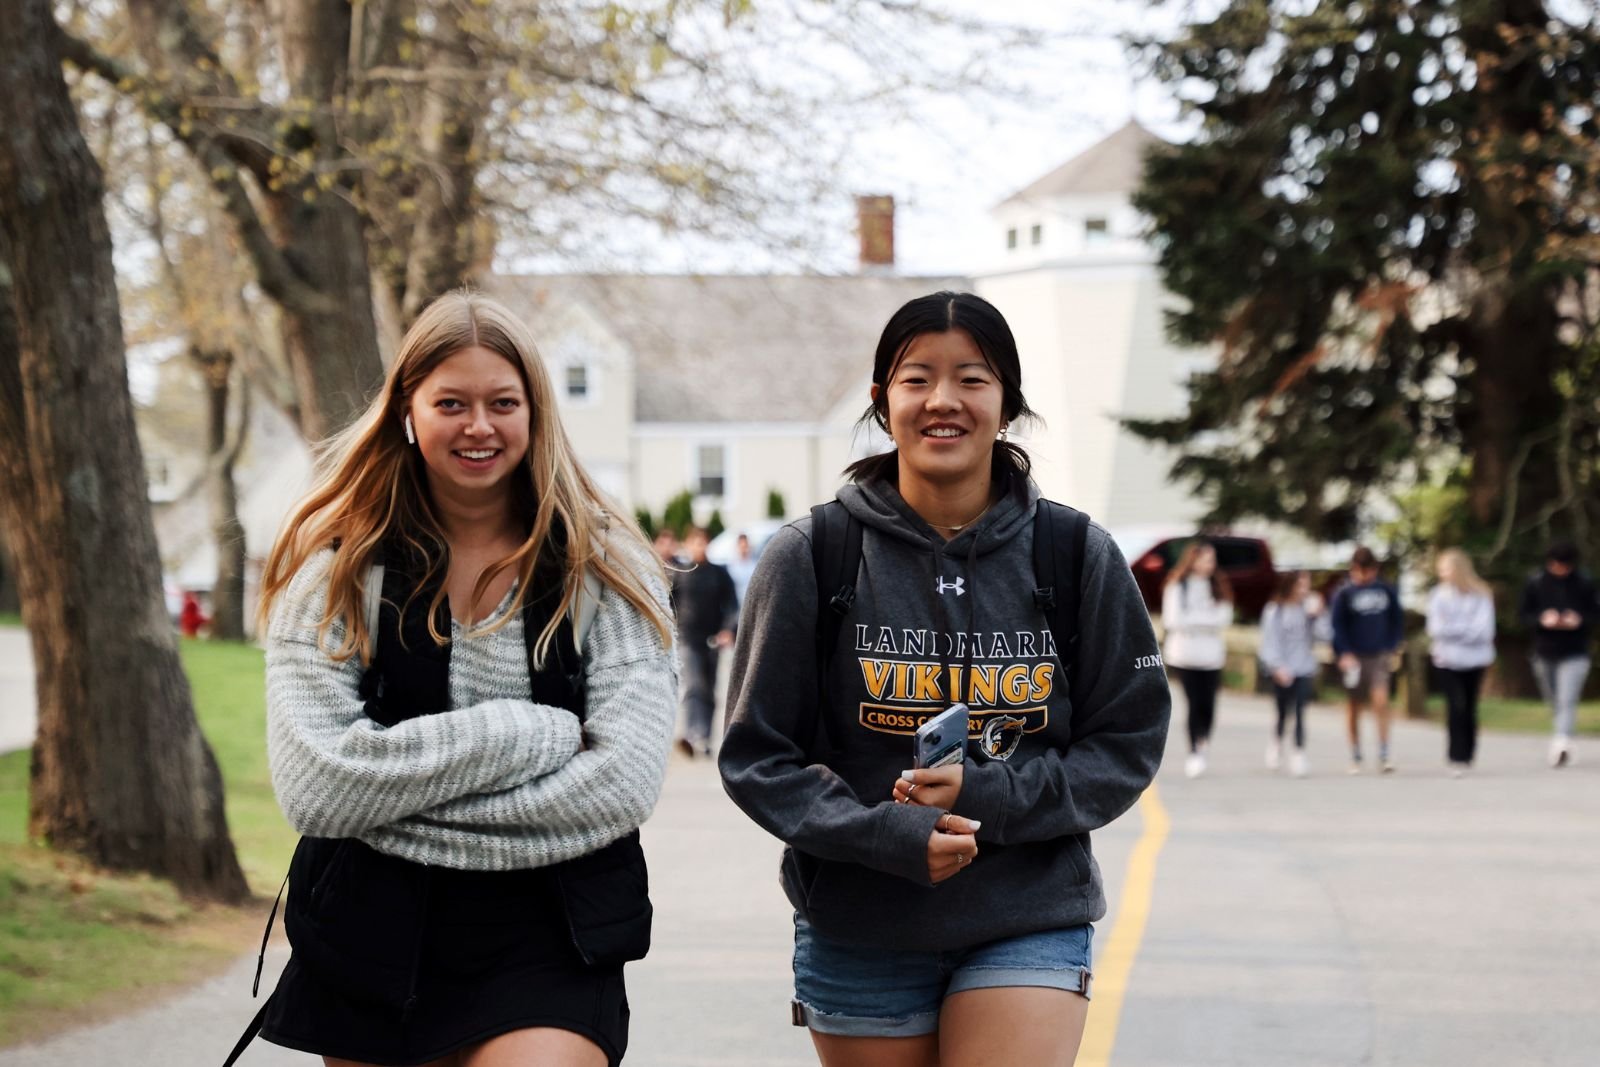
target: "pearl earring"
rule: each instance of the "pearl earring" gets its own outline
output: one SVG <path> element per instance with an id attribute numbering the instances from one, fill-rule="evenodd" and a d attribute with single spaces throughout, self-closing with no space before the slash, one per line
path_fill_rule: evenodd
<path id="1" fill-rule="evenodd" d="M 1008 435 L 1008 424 L 1006 424 L 1001 427 L 999 434 L 999 440 L 1003 442 L 1007 441 Z"/>
<path id="2" fill-rule="evenodd" d="M 404 431 L 408 443 L 414 445 L 416 440 L 411 417 L 408 413 L 404 418 Z"/>

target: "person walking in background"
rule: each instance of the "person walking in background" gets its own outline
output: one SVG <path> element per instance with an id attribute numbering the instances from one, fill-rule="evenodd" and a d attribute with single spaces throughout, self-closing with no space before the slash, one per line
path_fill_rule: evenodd
<path id="1" fill-rule="evenodd" d="M 1289 761 L 1290 774 L 1303 778 L 1309 770 L 1305 749 L 1304 712 L 1312 692 L 1317 666 L 1315 642 L 1325 636 L 1325 606 L 1320 596 L 1312 590 L 1310 575 L 1303 570 L 1282 574 L 1272 600 L 1266 605 L 1261 618 L 1260 662 L 1272 679 L 1277 707 L 1275 732 L 1266 752 L 1265 763 L 1270 771 L 1281 767 L 1284 734 L 1289 720 L 1293 719 L 1293 748 Z"/>
<path id="2" fill-rule="evenodd" d="M 818 531 L 810 516 L 781 528 L 764 551 L 751 584 L 730 687 L 733 710 L 719 758 L 727 793 L 755 821 L 787 844 L 780 875 L 795 914 L 793 1022 L 807 1026 L 824 1067 L 1072 1064 L 1089 1010 L 1092 925 L 1107 907 L 1089 836 L 1133 805 L 1160 766 L 1171 702 L 1148 616 L 1128 564 L 1101 526 L 1084 524 L 1073 638 L 1055 639 L 1048 607 L 1036 595 L 1032 535 L 1044 502 L 1029 475 L 1028 454 L 1005 438 L 1009 422 L 1028 413 L 1015 340 L 998 309 L 972 294 L 938 293 L 911 301 L 890 317 L 874 358 L 871 421 L 891 435 L 896 449 L 855 463 Z M 847 598 L 819 596 L 813 538 L 827 550 L 848 543 L 851 522 L 862 539 Z M 917 726 L 955 706 L 954 734 L 934 735 L 954 759 L 939 766 L 912 766 Z M 843 604 L 837 630 L 819 635 L 819 625 Z"/>
<path id="3" fill-rule="evenodd" d="M 1426 626 L 1432 662 L 1438 670 L 1447 703 L 1448 761 L 1452 776 L 1460 778 L 1470 769 L 1475 753 L 1478 729 L 1477 706 L 1484 670 L 1494 661 L 1495 610 L 1490 587 L 1478 576 L 1469 557 L 1459 547 L 1442 551 L 1437 562 L 1438 583 L 1428 596 Z"/>
<path id="4" fill-rule="evenodd" d="M 1403 640 L 1403 614 L 1397 590 L 1379 578 L 1379 567 L 1375 555 L 1363 545 L 1354 551 L 1350 566 L 1350 581 L 1337 591 L 1330 610 L 1333 648 L 1346 692 L 1347 726 L 1351 750 L 1350 774 L 1358 774 L 1363 767 L 1358 716 L 1363 705 L 1370 701 L 1378 720 L 1380 772 L 1394 772 L 1390 751 L 1392 659 Z"/>
<path id="5" fill-rule="evenodd" d="M 1519 615 L 1534 636 L 1533 667 L 1537 683 L 1553 714 L 1553 734 L 1549 754 L 1550 766 L 1559 768 L 1576 761 L 1574 738 L 1577 706 L 1590 668 L 1589 637 L 1597 611 L 1595 586 L 1578 567 L 1579 555 L 1575 545 L 1565 541 L 1552 544 L 1547 551 L 1543 569 L 1525 584 Z"/>
<path id="6" fill-rule="evenodd" d="M 1226 658 L 1225 632 L 1233 617 L 1233 595 L 1228 579 L 1218 570 L 1215 546 L 1203 538 L 1196 538 L 1187 544 L 1167 579 L 1162 598 L 1163 654 L 1168 669 L 1177 671 L 1188 703 L 1187 721 L 1190 751 L 1183 768 L 1187 777 L 1196 778 L 1205 772 L 1210 738 L 1214 724 L 1216 699 Z"/>
<path id="7" fill-rule="evenodd" d="M 741 532 L 736 536 L 734 557 L 726 566 L 734 584 L 737 603 L 742 607 L 749 582 L 756 566 L 756 561 L 753 557 L 749 538 L 746 533 Z"/>
<path id="8" fill-rule="evenodd" d="M 676 683 L 666 579 L 638 527 L 601 492 L 576 458 L 560 421 L 556 392 L 527 328 L 498 302 L 459 290 L 429 304 L 406 333 L 380 392 L 360 418 L 330 442 L 315 486 L 285 524 L 264 566 L 260 612 L 266 628 L 267 752 L 275 794 L 301 839 L 291 862 L 285 917 L 293 955 L 257 1020 L 264 1038 L 338 1064 L 615 1065 L 626 1051 L 630 1017 L 622 969 L 650 947 L 647 873 L 637 831 L 659 798 L 672 736 Z"/>
<path id="9" fill-rule="evenodd" d="M 671 528 L 661 527 L 655 534 L 652 541 L 653 548 L 658 558 L 662 564 L 669 572 L 682 564 L 677 536 Z"/>
<path id="10" fill-rule="evenodd" d="M 683 547 L 687 555 L 687 568 L 672 573 L 672 598 L 677 617 L 682 651 L 684 728 L 677 745 L 686 756 L 711 755 L 710 736 L 714 717 L 717 671 L 721 650 L 733 644 L 739 610 L 733 581 L 726 568 L 707 560 L 709 538 L 705 530 L 694 526 L 685 535 Z"/>

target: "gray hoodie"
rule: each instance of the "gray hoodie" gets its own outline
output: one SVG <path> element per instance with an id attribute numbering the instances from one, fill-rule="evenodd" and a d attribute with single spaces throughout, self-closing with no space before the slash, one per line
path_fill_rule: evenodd
<path id="1" fill-rule="evenodd" d="M 1106 906 L 1088 835 L 1128 810 L 1151 781 L 1161 758 L 1171 709 L 1168 687 L 1152 627 L 1127 564 L 1105 530 L 1091 524 L 1087 540 L 1079 623 L 1078 676 L 1065 683 L 1047 622 L 1033 601 L 1032 522 L 1037 490 L 1016 478 L 1017 488 L 947 544 L 884 482 L 845 487 L 838 498 L 863 525 L 863 559 L 854 602 L 831 658 L 824 754 L 800 751 L 819 698 L 814 634 L 818 608 L 808 517 L 786 526 L 769 542 L 749 586 L 731 679 L 732 711 L 719 759 L 725 787 L 737 805 L 787 845 L 780 874 L 790 901 L 821 933 L 872 946 L 946 950 L 1100 919 Z M 925 853 L 939 809 L 892 802 L 893 782 L 910 761 L 917 724 L 948 706 L 941 659 L 946 653 L 957 672 L 972 641 L 975 663 L 968 696 L 976 728 L 1004 714 L 1023 736 L 1007 760 L 985 758 L 970 744 L 956 813 L 981 822 L 977 862 L 936 887 L 930 884 Z M 952 637 L 940 624 L 944 616 L 958 632 Z"/>

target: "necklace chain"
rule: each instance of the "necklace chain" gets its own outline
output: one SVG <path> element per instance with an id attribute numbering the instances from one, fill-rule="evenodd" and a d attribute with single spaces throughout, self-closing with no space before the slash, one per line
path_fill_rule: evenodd
<path id="1" fill-rule="evenodd" d="M 936 529 L 949 530 L 953 532 L 959 531 L 970 525 L 988 511 L 988 505 L 976 515 L 962 523 L 953 525 L 927 522 L 928 525 Z"/>

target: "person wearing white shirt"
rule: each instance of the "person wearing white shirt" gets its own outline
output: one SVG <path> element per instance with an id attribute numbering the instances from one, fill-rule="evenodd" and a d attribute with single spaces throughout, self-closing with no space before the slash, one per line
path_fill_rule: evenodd
<path id="1" fill-rule="evenodd" d="M 1233 617 L 1233 593 L 1226 577 L 1218 571 L 1215 547 L 1208 541 L 1198 538 L 1188 543 L 1167 579 L 1163 595 L 1162 618 L 1165 637 L 1163 655 L 1168 668 L 1177 671 L 1188 703 L 1188 729 L 1191 751 L 1185 762 L 1185 774 L 1192 779 L 1205 772 L 1206 755 L 1214 722 L 1216 697 L 1226 656 L 1225 632 Z"/>
<path id="2" fill-rule="evenodd" d="M 1495 610 L 1490 588 L 1476 573 L 1470 558 L 1459 548 L 1451 548 L 1440 554 L 1437 564 L 1439 584 L 1431 591 L 1427 607 L 1426 626 L 1433 664 L 1438 669 L 1447 700 L 1448 758 L 1452 775 L 1461 778 L 1470 767 L 1475 753 L 1477 733 L 1477 701 L 1484 671 L 1495 660 Z"/>
<path id="3" fill-rule="evenodd" d="M 1302 778 L 1309 772 L 1305 753 L 1304 709 L 1311 696 L 1317 665 L 1315 643 L 1328 637 L 1327 616 L 1322 598 L 1312 590 L 1310 576 L 1304 571 L 1294 571 L 1283 575 L 1273 598 L 1266 606 L 1261 617 L 1259 660 L 1273 682 L 1278 711 L 1275 732 L 1266 753 L 1266 766 L 1275 771 L 1282 765 L 1282 744 L 1288 721 L 1293 719 L 1293 747 L 1289 762 L 1290 774 Z"/>
<path id="4" fill-rule="evenodd" d="M 726 564 L 726 568 L 734 583 L 736 598 L 742 610 L 746 591 L 755 569 L 757 561 L 753 558 L 749 538 L 746 533 L 742 532 L 736 537 L 734 558 Z"/>

